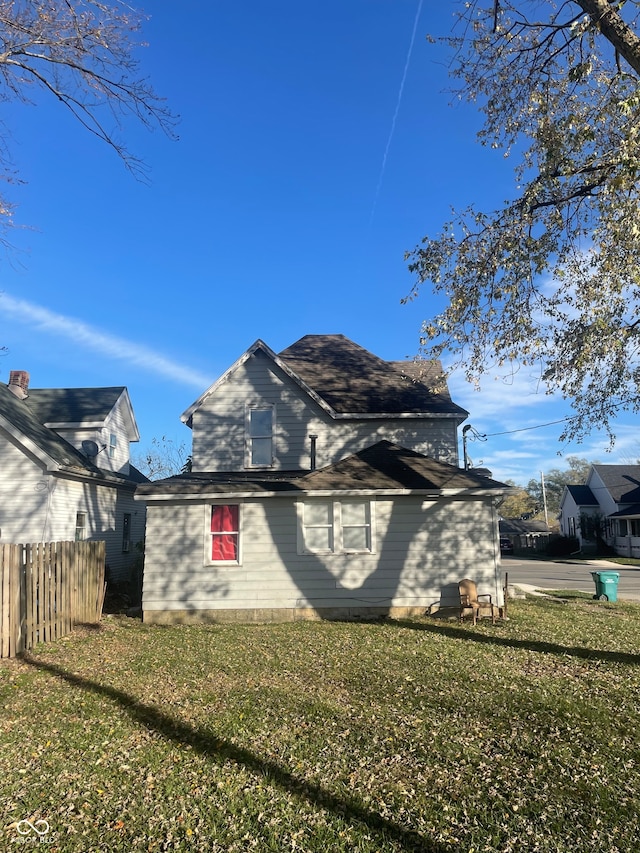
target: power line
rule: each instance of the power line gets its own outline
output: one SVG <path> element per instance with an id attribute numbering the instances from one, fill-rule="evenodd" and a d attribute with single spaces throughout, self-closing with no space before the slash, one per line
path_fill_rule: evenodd
<path id="1" fill-rule="evenodd" d="M 538 429 L 571 421 L 580 416 L 570 416 L 557 420 L 542 424 L 495 433 L 485 434 L 485 437 L 494 437 L 512 434 L 532 430 Z"/>

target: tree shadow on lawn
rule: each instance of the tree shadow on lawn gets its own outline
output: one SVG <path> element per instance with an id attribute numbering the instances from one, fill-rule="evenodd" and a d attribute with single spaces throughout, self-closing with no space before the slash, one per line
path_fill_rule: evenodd
<path id="1" fill-rule="evenodd" d="M 454 639 L 465 640 L 481 644 L 502 646 L 517 649 L 523 649 L 547 654 L 562 655 L 589 660 L 598 660 L 636 666 L 640 666 L 640 654 L 567 646 L 536 640 L 522 640 L 481 633 L 461 627 L 459 628 L 449 625 L 420 623 L 409 620 L 395 619 L 387 619 L 385 624 L 443 635 Z"/>
<path id="2" fill-rule="evenodd" d="M 424 838 L 417 832 L 402 826 L 368 809 L 356 799 L 352 797 L 341 798 L 317 785 L 291 773 L 281 765 L 253 753 L 207 731 L 190 725 L 165 713 L 156 707 L 141 702 L 134 697 L 113 687 L 96 682 L 67 671 L 58 666 L 41 661 L 30 655 L 23 655 L 23 662 L 63 680 L 72 685 L 88 692 L 104 696 L 121 706 L 133 721 L 175 743 L 191 746 L 195 751 L 219 764 L 230 760 L 261 776 L 271 784 L 293 794 L 299 798 L 352 822 L 362 824 L 380 836 L 381 843 L 392 840 L 400 844 L 404 850 L 416 853 L 446 853 L 450 848 Z"/>

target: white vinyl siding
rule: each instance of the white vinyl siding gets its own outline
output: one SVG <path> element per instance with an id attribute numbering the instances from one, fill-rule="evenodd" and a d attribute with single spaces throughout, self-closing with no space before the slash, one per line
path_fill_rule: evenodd
<path id="1" fill-rule="evenodd" d="M 85 538 L 89 540 L 105 540 L 107 558 L 112 578 L 126 580 L 133 555 L 122 553 L 123 532 L 122 527 L 123 512 L 131 515 L 130 535 L 132 544 L 144 539 L 145 506 L 140 502 L 134 502 L 132 489 L 117 488 L 61 476 L 54 476 L 44 471 L 42 466 L 17 447 L 13 441 L 0 430 L 0 543 L 22 543 L 52 541 L 72 541 L 76 539 L 79 512 L 85 515 Z"/>
<path id="2" fill-rule="evenodd" d="M 246 431 L 246 409 L 251 408 L 277 407 L 277 423 L 274 415 L 274 468 L 280 470 L 310 469 L 311 434 L 317 435 L 316 450 L 317 468 L 324 467 L 385 439 L 450 464 L 459 463 L 456 419 L 440 418 L 333 419 L 268 359 L 258 352 L 246 362 L 202 404 L 193 416 L 192 432 L 193 448 L 193 471 L 239 471 L 247 468 Z"/>
<path id="3" fill-rule="evenodd" d="M 102 427 L 84 428 L 71 428 L 57 427 L 55 431 L 79 451 L 83 453 L 83 441 L 95 441 L 99 453 L 89 461 L 101 469 L 120 473 L 126 476 L 129 474 L 130 454 L 130 438 L 127 428 L 127 420 L 124 409 L 124 404 L 122 400 L 112 411 L 107 418 Z"/>
<path id="4" fill-rule="evenodd" d="M 347 610 L 372 607 L 427 607 L 435 602 L 454 603 L 459 579 L 468 576 L 475 578 L 481 592 L 489 592 L 501 601 L 496 517 L 490 499 L 424 501 L 417 496 L 375 500 L 376 551 L 358 553 L 298 554 L 298 513 L 295 498 L 246 499 L 243 503 L 243 541 L 242 566 L 210 566 L 203 558 L 203 505 L 192 501 L 149 501 L 143 600 L 144 618 L 150 621 L 172 611 L 186 613 L 209 612 L 240 611 L 250 615 L 268 611 L 310 609 Z"/>

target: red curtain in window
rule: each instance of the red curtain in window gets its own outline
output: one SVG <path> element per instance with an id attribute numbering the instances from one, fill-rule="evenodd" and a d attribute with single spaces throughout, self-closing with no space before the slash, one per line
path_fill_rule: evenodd
<path id="1" fill-rule="evenodd" d="M 212 537 L 212 561 L 238 561 L 238 527 L 239 507 L 235 505 L 220 505 L 212 507 L 211 529 Z"/>

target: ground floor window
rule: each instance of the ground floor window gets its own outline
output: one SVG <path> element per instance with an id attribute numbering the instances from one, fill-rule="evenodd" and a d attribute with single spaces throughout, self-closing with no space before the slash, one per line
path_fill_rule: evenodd
<path id="1" fill-rule="evenodd" d="M 239 528 L 240 516 L 240 509 L 238 504 L 225 504 L 211 506 L 210 527 L 211 543 L 210 556 L 211 562 L 230 562 L 239 563 L 240 532 Z"/>
<path id="2" fill-rule="evenodd" d="M 374 551 L 372 515 L 372 503 L 367 500 L 310 500 L 298 503 L 298 552 L 302 554 L 357 553 L 365 553 Z"/>
<path id="3" fill-rule="evenodd" d="M 83 541 L 87 538 L 86 529 L 86 512 L 76 512 L 75 537 L 75 541 Z"/>

